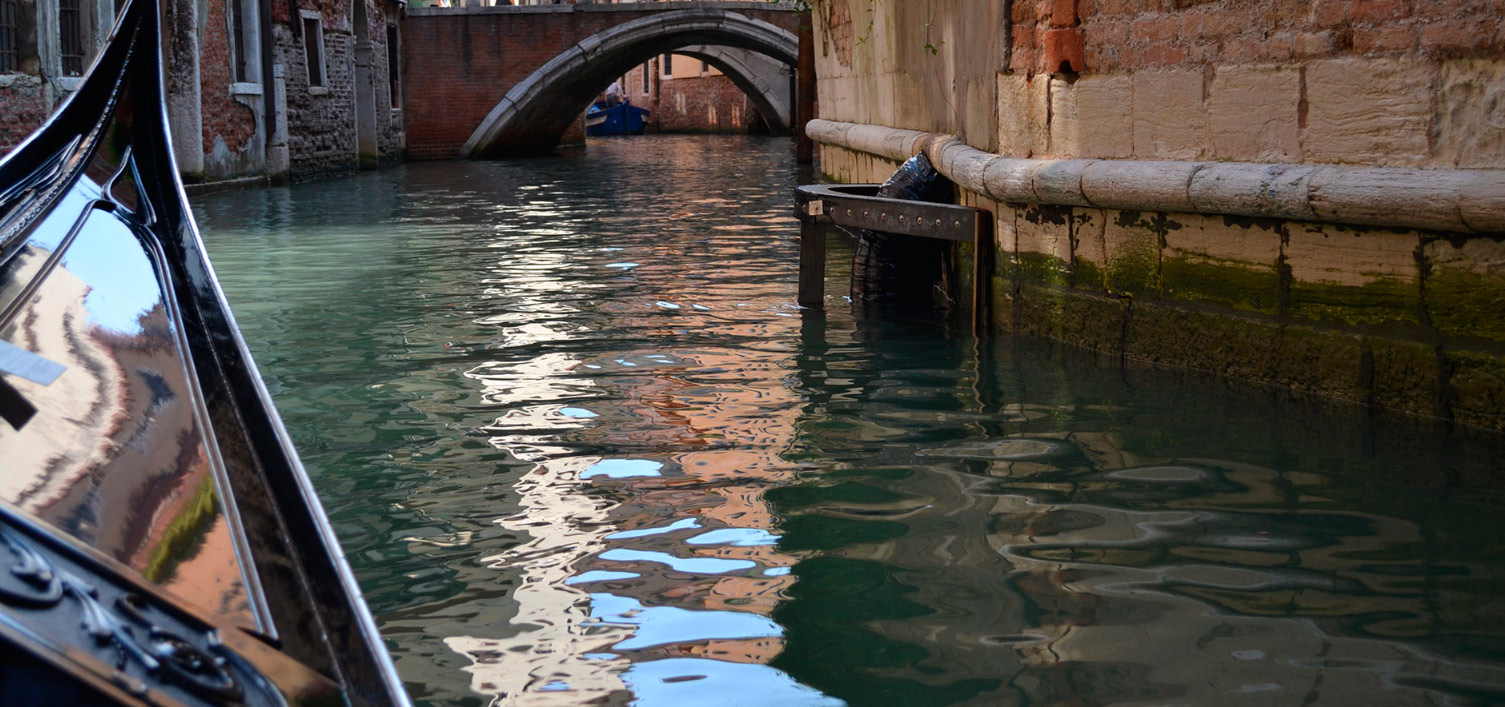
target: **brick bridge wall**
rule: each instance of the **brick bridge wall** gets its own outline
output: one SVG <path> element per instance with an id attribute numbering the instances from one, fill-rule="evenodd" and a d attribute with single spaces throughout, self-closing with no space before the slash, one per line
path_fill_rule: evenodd
<path id="1" fill-rule="evenodd" d="M 622 23 L 670 10 L 697 7 L 727 9 L 796 32 L 799 26 L 796 13 L 768 9 L 765 2 L 684 2 L 624 5 L 576 5 L 414 9 L 409 12 L 403 44 L 408 157 L 412 159 L 447 159 L 456 157 L 465 141 L 512 87 L 567 48 L 584 39 Z"/>

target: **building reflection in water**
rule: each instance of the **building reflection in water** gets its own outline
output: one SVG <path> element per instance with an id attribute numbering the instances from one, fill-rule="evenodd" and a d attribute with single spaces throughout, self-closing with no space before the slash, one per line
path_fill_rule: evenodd
<path id="1" fill-rule="evenodd" d="M 546 354 L 522 361 L 479 365 L 466 374 L 482 384 L 485 402 L 508 410 L 486 429 L 492 444 L 534 465 L 513 486 L 522 510 L 496 522 L 530 539 L 484 561 L 495 570 L 522 572 L 510 599 L 518 605 L 512 623 L 524 628 L 511 637 L 451 636 L 445 644 L 471 659 L 472 689 L 505 704 L 576 704 L 597 699 L 615 703 L 677 704 L 703 696 L 753 690 L 795 705 L 836 703 L 767 666 L 783 649 L 782 629 L 769 617 L 793 579 L 788 570 L 797 558 L 779 551 L 776 522 L 761 494 L 766 488 L 793 480 L 793 466 L 782 458 L 792 439 L 800 401 L 784 384 L 790 350 L 764 345 L 763 350 L 714 347 L 678 350 L 620 349 L 605 357 Z M 766 342 L 778 299 L 748 291 L 738 307 L 756 315 L 708 314 L 696 323 L 707 340 Z M 504 313 L 487 321 L 505 326 L 499 337 L 508 348 L 568 340 L 579 333 L 552 316 L 523 320 Z M 558 283 L 510 280 L 511 312 L 558 308 L 544 303 Z M 667 290 L 650 306 L 663 312 L 695 308 L 693 293 Z M 666 338 L 683 318 L 639 330 L 641 339 Z M 541 294 L 531 307 L 521 290 L 536 287 Z M 627 317 L 643 315 L 624 310 L 606 314 Z"/>
<path id="2" fill-rule="evenodd" d="M 692 704 L 705 695 L 747 694 L 768 703 L 931 704 L 1385 704 L 1499 702 L 1505 559 L 1492 547 L 1502 528 L 1497 444 L 1461 433 L 1439 437 L 1380 416 L 1142 368 L 1009 335 L 981 347 L 930 322 L 912 325 L 880 312 L 856 316 L 835 297 L 821 316 L 794 311 L 793 232 L 787 210 L 794 172 L 777 166 L 779 147 L 705 137 L 603 142 L 576 159 L 404 167 L 401 175 L 306 186 L 269 211 L 306 225 L 223 236 L 214 255 L 241 253 L 251 343 L 271 352 L 272 387 L 300 442 L 415 699 L 506 704 Z M 238 195 L 221 220 L 250 223 Z M 840 292 L 838 252 L 827 292 Z"/>
<path id="3" fill-rule="evenodd" d="M 0 339 L 57 365 L 62 372 L 47 384 L 12 376 L 6 379 L 38 412 L 19 429 L 0 423 L 0 497 L 141 573 L 145 577 L 210 612 L 249 627 L 256 627 L 231 535 L 222 513 L 196 403 L 198 391 L 190 385 L 176 324 L 163 299 L 153 264 L 132 233 L 106 212 L 94 212 L 87 225 L 53 262 L 67 227 L 45 222 L 0 273 L 0 309 L 14 312 L 0 327 Z M 73 213 L 54 216 L 72 223 Z"/>

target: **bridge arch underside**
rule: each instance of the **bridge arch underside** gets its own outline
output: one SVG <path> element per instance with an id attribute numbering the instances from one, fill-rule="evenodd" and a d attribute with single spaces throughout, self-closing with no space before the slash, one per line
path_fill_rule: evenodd
<path id="1" fill-rule="evenodd" d="M 587 104 L 611 81 L 654 56 L 693 47 L 700 56 L 728 75 L 770 119 L 784 119 L 788 112 L 779 110 L 774 87 L 746 68 L 751 62 L 735 60 L 736 53 L 709 51 L 723 46 L 764 55 L 784 65 L 794 66 L 797 60 L 797 36 L 785 29 L 732 12 L 717 10 L 682 10 L 628 22 L 576 43 L 512 88 L 479 125 L 461 150 L 462 158 L 486 158 L 548 153 Z"/>

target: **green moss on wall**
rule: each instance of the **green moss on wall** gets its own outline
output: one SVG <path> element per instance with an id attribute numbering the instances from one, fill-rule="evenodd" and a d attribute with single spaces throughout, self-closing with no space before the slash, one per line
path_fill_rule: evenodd
<path id="1" fill-rule="evenodd" d="M 1279 263 L 1228 261 L 1198 252 L 1199 246 L 1237 254 L 1243 251 L 1210 238 L 1265 237 L 1302 224 L 1267 222 L 1226 222 L 1228 233 L 1217 230 L 1172 239 L 1193 250 L 1167 249 L 1167 232 L 1184 227 L 1169 214 L 1103 211 L 1084 246 L 1075 233 L 1065 261 L 1061 229 L 1073 229 L 1061 209 L 1021 208 L 1015 250 L 997 249 L 992 288 L 993 323 L 1001 330 L 1044 336 L 1076 346 L 1158 366 L 1185 368 L 1423 415 L 1449 414 L 1461 424 L 1505 431 L 1505 357 L 1478 340 L 1505 342 L 1505 275 L 1492 272 L 1492 250 L 1471 242 L 1475 250 L 1418 260 L 1418 279 L 1405 276 L 1403 263 L 1391 248 L 1391 269 L 1383 273 L 1352 272 L 1354 267 L 1333 265 L 1333 276 L 1366 283 L 1349 285 L 1292 279 L 1284 245 Z M 972 248 L 957 249 L 958 295 L 970 302 Z M 1353 236 L 1352 249 L 1374 245 L 1366 235 L 1395 236 L 1391 231 L 1304 225 Z M 1326 251 L 1317 248 L 1312 258 L 1373 265 L 1362 250 Z M 1443 344 L 1456 348 L 1462 343 L 1476 348 L 1441 354 Z"/>
<path id="2" fill-rule="evenodd" d="M 1076 289 L 1102 294 L 1107 292 L 1106 273 L 1094 263 L 1085 259 L 1078 258 L 1073 261 L 1071 269 L 1071 286 Z"/>
<path id="3" fill-rule="evenodd" d="M 1505 274 L 1475 272 L 1459 268 L 1437 267 L 1427 274 L 1425 288 L 1426 307 L 1433 325 L 1441 332 L 1455 336 L 1488 338 L 1497 341 L 1505 341 Z"/>
<path id="4" fill-rule="evenodd" d="M 1379 338 L 1367 338 L 1365 342 L 1371 353 L 1372 383 L 1369 400 L 1377 406 L 1420 415 L 1437 415 L 1436 405 L 1439 387 L 1436 346 L 1430 344 Z"/>
<path id="5" fill-rule="evenodd" d="M 1448 393 L 1454 420 L 1459 423 L 1494 429 L 1505 429 L 1505 360 L 1487 353 L 1471 351 L 1455 351 L 1447 353 L 1447 359 L 1451 372 Z"/>
<path id="6" fill-rule="evenodd" d="M 1349 286 L 1325 283 L 1295 281 L 1290 284 L 1290 314 L 1307 320 L 1355 325 L 1390 324 L 1400 322 L 1418 324 L 1420 303 L 1419 289 L 1415 282 L 1386 278 L 1376 278 L 1361 286 Z"/>
<path id="7" fill-rule="evenodd" d="M 1279 310 L 1280 277 L 1273 267 L 1248 263 L 1184 257 L 1164 257 L 1161 266 L 1162 290 L 1165 299 L 1211 302 L 1240 310 L 1276 315 Z"/>
<path id="8" fill-rule="evenodd" d="M 1071 265 L 1052 255 L 1029 252 L 1019 252 L 1017 256 L 1018 275 L 1022 281 L 1032 283 L 1064 286 L 1070 284 L 1072 271 Z"/>
<path id="9" fill-rule="evenodd" d="M 1110 293 L 1131 295 L 1140 298 L 1160 296 L 1160 255 L 1165 227 L 1163 215 L 1144 216 L 1139 212 L 1124 211 L 1118 214 L 1104 232 L 1105 261 L 1104 266 L 1106 287 Z"/>
<path id="10" fill-rule="evenodd" d="M 1368 382 L 1364 367 L 1364 351 L 1362 339 L 1356 334 L 1293 325 L 1282 328 L 1275 349 L 1271 352 L 1269 369 L 1266 380 L 1296 390 L 1353 401 L 1363 401 L 1368 395 Z"/>

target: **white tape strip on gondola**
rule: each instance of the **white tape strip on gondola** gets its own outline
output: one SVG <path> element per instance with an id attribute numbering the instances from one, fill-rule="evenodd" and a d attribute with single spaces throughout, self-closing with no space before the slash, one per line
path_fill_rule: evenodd
<path id="1" fill-rule="evenodd" d="M 0 374 L 14 375 L 44 386 L 50 385 L 66 370 L 66 366 L 28 351 L 4 341 L 0 341 Z"/>

